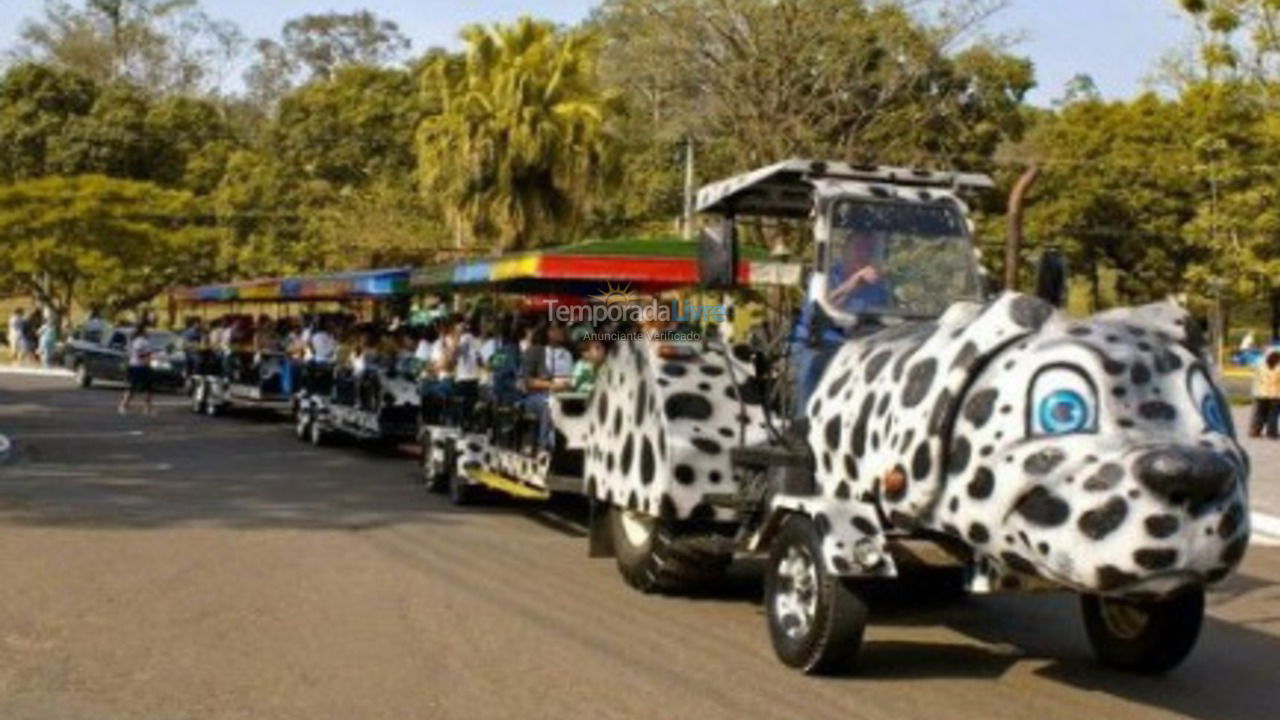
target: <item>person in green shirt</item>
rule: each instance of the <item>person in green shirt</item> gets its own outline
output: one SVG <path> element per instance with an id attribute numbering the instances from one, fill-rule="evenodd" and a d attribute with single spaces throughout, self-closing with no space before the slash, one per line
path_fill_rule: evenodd
<path id="1" fill-rule="evenodd" d="M 590 394 L 595 386 L 598 370 L 606 358 L 606 348 L 602 340 L 595 339 L 589 339 L 582 341 L 580 357 L 573 366 L 570 377 L 570 390 L 575 393 Z"/>

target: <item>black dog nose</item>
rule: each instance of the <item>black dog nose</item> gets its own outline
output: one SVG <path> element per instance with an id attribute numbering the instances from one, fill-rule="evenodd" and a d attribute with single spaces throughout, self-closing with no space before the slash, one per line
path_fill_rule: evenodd
<path id="1" fill-rule="evenodd" d="M 1181 446 L 1169 446 L 1152 450 L 1141 456 L 1135 464 L 1134 470 L 1141 483 L 1154 493 L 1175 504 L 1189 503 L 1193 508 L 1223 496 L 1232 486 L 1235 468 L 1222 454 L 1207 449 Z"/>

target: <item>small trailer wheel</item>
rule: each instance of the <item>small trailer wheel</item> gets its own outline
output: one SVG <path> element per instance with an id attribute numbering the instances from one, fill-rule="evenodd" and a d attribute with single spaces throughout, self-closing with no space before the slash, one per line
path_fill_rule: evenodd
<path id="1" fill-rule="evenodd" d="M 317 415 L 311 414 L 309 425 L 308 439 L 311 444 L 316 447 L 320 447 L 326 445 L 328 441 L 328 434 L 323 427 L 323 424 Z"/>
<path id="2" fill-rule="evenodd" d="M 421 458 L 420 462 L 421 478 L 425 488 L 431 493 L 442 493 L 451 489 L 451 481 L 450 468 L 447 462 L 446 453 L 435 446 L 435 441 L 429 430 L 424 430 L 421 434 L 420 440 Z"/>
<path id="3" fill-rule="evenodd" d="M 298 408 L 295 417 L 295 434 L 298 439 L 305 442 L 310 440 L 311 427 L 314 422 L 311 411 L 305 408 Z"/>
<path id="4" fill-rule="evenodd" d="M 215 398 L 211 381 L 202 383 L 200 389 L 202 400 L 204 413 L 208 416 L 213 417 L 221 414 L 222 408 Z"/>
<path id="5" fill-rule="evenodd" d="M 855 658 L 862 642 L 868 614 L 865 604 L 850 588 L 847 580 L 830 574 L 822 557 L 821 538 L 811 520 L 802 514 L 789 517 L 773 542 L 766 568 L 764 599 L 770 637 L 776 654 L 784 664 L 810 674 L 834 673 L 848 668 Z"/>
<path id="6" fill-rule="evenodd" d="M 1169 671 L 1184 661 L 1195 645 L 1203 622 L 1205 598 L 1203 588 L 1197 587 L 1183 590 L 1171 596 L 1154 600 L 1139 600 L 1082 595 L 1081 600 L 1086 632 L 1099 663 L 1119 669 L 1142 674 L 1159 674 Z"/>
<path id="7" fill-rule="evenodd" d="M 473 504 L 477 501 L 480 492 L 479 488 L 473 486 L 463 474 L 453 471 L 447 471 L 447 485 L 450 502 L 456 506 L 465 506 Z"/>

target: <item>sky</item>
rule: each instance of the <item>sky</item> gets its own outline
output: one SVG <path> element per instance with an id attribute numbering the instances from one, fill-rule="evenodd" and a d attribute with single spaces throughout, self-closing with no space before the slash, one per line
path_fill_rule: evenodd
<path id="1" fill-rule="evenodd" d="M 1049 105 L 1070 78 L 1079 73 L 1091 74 L 1105 98 L 1126 98 L 1141 92 L 1157 60 L 1188 37 L 1189 27 L 1178 14 L 1173 0 L 1011 0 L 1012 6 L 990 22 L 990 32 L 1015 34 L 1020 39 L 1013 51 L 1034 60 L 1039 85 L 1029 99 L 1036 105 Z M 468 23 L 507 20 L 526 14 L 570 24 L 585 17 L 598 0 L 203 0 L 202 5 L 212 17 L 236 21 L 248 37 L 277 36 L 285 20 L 302 14 L 367 8 L 399 23 L 418 51 L 436 45 L 456 47 L 458 30 Z M 23 18 L 38 15 L 45 0 L 0 0 L 0 49 L 14 45 Z"/>

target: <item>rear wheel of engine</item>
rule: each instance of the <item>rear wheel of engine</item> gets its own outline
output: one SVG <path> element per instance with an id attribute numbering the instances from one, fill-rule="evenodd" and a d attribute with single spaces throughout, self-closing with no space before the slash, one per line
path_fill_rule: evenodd
<path id="1" fill-rule="evenodd" d="M 693 591 L 707 587 L 722 577 L 732 560 L 732 554 L 711 548 L 711 540 L 701 537 L 679 537 L 669 523 L 636 511 L 612 507 L 608 515 L 609 532 L 620 573 L 629 585 L 645 593 L 660 592 L 672 593 Z"/>
<path id="2" fill-rule="evenodd" d="M 1156 600 L 1134 600 L 1086 595 L 1081 596 L 1085 627 L 1096 657 L 1101 664 L 1137 673 L 1157 674 L 1169 671 L 1184 661 L 1195 645 L 1202 625 L 1204 612 L 1204 589 L 1198 587 L 1184 590 L 1169 597 Z"/>
<path id="3" fill-rule="evenodd" d="M 821 538 L 810 518 L 800 515 L 788 517 L 772 545 L 766 569 L 764 600 L 770 638 L 776 654 L 784 664 L 810 674 L 834 673 L 851 667 L 861 644 L 868 616 L 866 606 L 850 587 L 847 580 L 830 574 L 822 557 Z"/>

